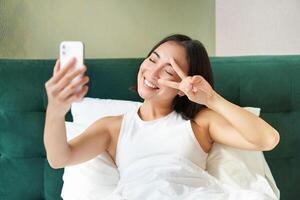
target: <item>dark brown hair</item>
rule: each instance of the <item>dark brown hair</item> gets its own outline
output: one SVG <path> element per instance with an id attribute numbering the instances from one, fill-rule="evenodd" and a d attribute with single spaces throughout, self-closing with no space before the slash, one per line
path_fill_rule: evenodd
<path id="1" fill-rule="evenodd" d="M 147 56 L 148 58 L 152 53 L 152 52 L 162 44 L 169 41 L 173 41 L 182 46 L 186 49 L 187 60 L 189 67 L 188 76 L 200 75 L 210 84 L 212 88 L 214 88 L 213 77 L 212 71 L 208 55 L 206 50 L 204 46 L 200 41 L 191 39 L 191 38 L 185 35 L 179 34 L 175 34 L 166 37 L 156 44 L 151 50 Z M 173 108 L 176 112 L 181 114 L 185 119 L 193 119 L 200 110 L 207 106 L 193 102 L 188 99 L 186 95 L 182 96 L 177 95 L 173 101 Z"/>

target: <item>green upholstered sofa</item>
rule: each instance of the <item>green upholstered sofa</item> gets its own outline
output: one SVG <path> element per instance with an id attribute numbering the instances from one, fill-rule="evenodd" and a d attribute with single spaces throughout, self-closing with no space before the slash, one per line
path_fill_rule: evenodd
<path id="1" fill-rule="evenodd" d="M 60 195 L 62 186 L 62 179 L 63 169 L 53 170 L 47 162 L 43 140 L 43 132 L 47 99 L 44 84 L 51 76 L 55 60 L 18 60 L 0 59 L 0 200 L 36 200 L 40 199 L 53 200 L 61 199 Z M 257 56 L 235 57 L 215 57 L 211 58 L 215 82 L 215 89 L 224 97 L 230 101 L 241 106 L 261 107 L 261 117 L 276 128 L 282 137 L 280 143 L 274 150 L 264 153 L 281 193 L 281 200 L 291 200 L 300 198 L 300 55 L 291 55 L 289 56 Z M 88 67 L 87 75 L 90 77 L 88 97 L 134 100 L 140 100 L 136 94 L 127 89 L 135 83 L 137 70 L 142 60 L 140 57 L 130 59 L 87 59 L 85 62 Z M 73 121 L 70 112 L 66 115 L 66 120 Z"/>

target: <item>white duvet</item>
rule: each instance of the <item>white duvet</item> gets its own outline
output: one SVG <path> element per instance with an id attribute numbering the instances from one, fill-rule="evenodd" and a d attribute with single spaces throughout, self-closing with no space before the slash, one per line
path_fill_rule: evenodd
<path id="1" fill-rule="evenodd" d="M 279 192 L 274 179 L 262 152 L 257 152 L 233 149 L 222 145 L 217 145 L 215 143 L 209 154 L 207 162 L 207 172 L 197 166 L 185 158 L 175 155 L 170 155 L 158 156 L 144 159 L 134 163 L 126 170 L 118 169 L 112 160 L 108 153 L 104 153 L 86 162 L 76 165 L 66 167 L 63 177 L 64 182 L 61 195 L 64 200 L 119 200 L 123 199 L 134 200 L 145 200 L 149 199 L 153 200 L 176 199 L 188 200 L 193 199 L 208 199 L 237 199 L 241 200 L 246 199 L 279 199 Z M 71 109 L 74 122 L 66 122 L 66 128 L 68 141 L 83 132 L 88 126 L 101 117 L 117 115 L 121 114 L 128 110 L 135 108 L 137 102 L 130 102 L 118 100 L 108 100 L 88 98 L 84 98 L 84 102 L 73 104 Z M 259 109 L 251 110 L 250 111 L 259 116 Z M 121 180 L 119 180 L 121 174 Z"/>
<path id="2" fill-rule="evenodd" d="M 198 199 L 205 199 L 223 200 L 227 199 L 238 200 L 267 200 L 276 199 L 269 196 L 265 193 L 251 190 L 245 190 L 237 189 L 227 184 L 222 183 L 192 162 L 189 160 L 179 155 L 171 155 L 159 155 L 152 157 L 144 158 L 133 163 L 125 169 L 120 170 L 120 180 L 115 190 L 105 200 L 144 200 L 148 199 L 155 200 L 171 200 L 180 199 L 187 200 Z"/>

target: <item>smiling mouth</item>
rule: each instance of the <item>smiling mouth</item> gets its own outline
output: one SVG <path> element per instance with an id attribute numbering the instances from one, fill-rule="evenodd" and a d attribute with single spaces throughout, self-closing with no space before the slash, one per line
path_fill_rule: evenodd
<path id="1" fill-rule="evenodd" d="M 147 80 L 146 79 L 144 76 L 144 81 L 143 81 L 145 86 L 147 86 L 149 88 L 156 89 L 160 89 L 158 87 L 151 82 Z"/>

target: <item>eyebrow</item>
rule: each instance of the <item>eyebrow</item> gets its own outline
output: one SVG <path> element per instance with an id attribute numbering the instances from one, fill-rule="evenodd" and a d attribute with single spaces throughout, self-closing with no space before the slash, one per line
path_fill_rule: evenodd
<path id="1" fill-rule="evenodd" d="M 160 55 L 155 51 L 151 52 L 154 54 L 159 58 L 160 58 Z M 170 66 L 173 68 L 173 66 L 169 63 L 166 64 Z"/>
<path id="2" fill-rule="evenodd" d="M 153 51 L 154 54 L 159 58 L 160 58 L 160 55 L 155 51 Z"/>

